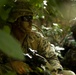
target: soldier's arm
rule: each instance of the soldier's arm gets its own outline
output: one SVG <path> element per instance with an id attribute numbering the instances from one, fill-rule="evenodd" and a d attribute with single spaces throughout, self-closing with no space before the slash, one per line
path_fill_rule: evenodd
<path id="1" fill-rule="evenodd" d="M 40 50 L 39 48 L 40 51 L 39 51 L 41 55 L 45 57 L 47 59 L 48 63 L 46 63 L 50 66 L 47 66 L 51 68 L 48 68 L 52 71 L 61 70 L 63 69 L 56 55 L 54 50 L 52 48 L 50 44 L 50 42 L 48 42 L 45 38 L 41 38 L 39 45 L 40 47 L 39 46 Z"/>

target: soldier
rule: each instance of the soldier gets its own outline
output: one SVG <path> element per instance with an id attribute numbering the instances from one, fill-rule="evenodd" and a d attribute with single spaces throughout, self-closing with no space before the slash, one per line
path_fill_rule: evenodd
<path id="1" fill-rule="evenodd" d="M 65 49 L 64 53 L 63 56 L 64 54 L 64 59 L 62 60 L 62 64 L 63 66 L 68 68 L 75 72 L 76 74 L 76 22 L 74 20 L 74 22 L 70 29 L 71 30 L 71 34 L 67 36 L 65 40 L 63 45 Z M 62 51 L 62 53 L 63 53 L 63 52 Z"/>
<path id="2" fill-rule="evenodd" d="M 12 25 L 11 29 L 11 33 L 15 39 L 17 39 L 21 44 L 22 49 L 23 47 L 23 52 L 26 53 L 28 52 L 28 48 L 30 48 L 34 50 L 37 50 L 39 54 L 46 58 L 49 64 L 50 64 L 49 67 L 50 67 L 49 69 L 52 75 L 62 75 L 64 74 L 59 74 L 62 70 L 63 72 L 63 67 L 61 66 L 59 61 L 56 55 L 55 54 L 55 53 L 52 49 L 52 48 L 50 44 L 45 38 L 40 36 L 40 35 L 35 32 L 32 31 L 32 25 L 33 13 L 30 7 L 31 7 L 29 3 L 30 2 L 24 2 L 23 0 L 19 0 L 15 2 L 16 6 L 14 7 L 13 8 L 10 13 L 9 18 L 8 20 L 11 25 Z M 16 60 L 11 60 L 11 64 L 13 69 L 19 74 L 22 74 L 27 73 L 27 70 L 25 69 L 29 68 L 27 69 L 32 70 L 28 67 L 26 66 L 28 65 L 24 63 L 24 62 Z"/>

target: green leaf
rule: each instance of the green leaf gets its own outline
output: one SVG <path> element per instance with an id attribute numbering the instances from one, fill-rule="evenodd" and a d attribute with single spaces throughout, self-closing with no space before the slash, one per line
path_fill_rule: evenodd
<path id="1" fill-rule="evenodd" d="M 0 6 L 3 6 L 7 1 L 8 0 L 0 0 Z"/>
<path id="2" fill-rule="evenodd" d="M 10 34 L 10 27 L 5 25 L 2 30 Z"/>
<path id="3" fill-rule="evenodd" d="M 22 50 L 20 44 L 10 35 L 1 30 L 0 31 L 0 47 L 1 51 L 2 51 L 10 57 L 17 59 L 23 60 L 24 58 Z"/>
<path id="4" fill-rule="evenodd" d="M 0 9 L 1 10 L 0 15 L 0 16 L 3 20 L 7 20 L 9 13 L 11 9 L 12 8 L 10 8 L 6 10 L 2 8 L 3 9 Z"/>
<path id="5" fill-rule="evenodd" d="M 1 19 L 5 20 L 6 21 L 9 15 L 10 11 L 14 5 L 14 0 L 0 0 L 0 15 Z"/>

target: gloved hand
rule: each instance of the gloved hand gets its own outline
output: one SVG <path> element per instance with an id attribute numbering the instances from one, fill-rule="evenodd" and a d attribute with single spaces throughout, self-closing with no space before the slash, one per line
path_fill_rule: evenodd
<path id="1" fill-rule="evenodd" d="M 50 73 L 52 73 L 52 75 L 63 75 L 63 71 L 61 70 L 56 69 L 58 70 L 54 70 Z"/>
<path id="2" fill-rule="evenodd" d="M 47 59 L 46 61 L 46 66 L 45 64 L 46 69 L 48 69 L 52 75 L 64 75 L 62 74 L 63 68 L 59 63 L 57 63 L 55 64 L 57 65 L 48 63 Z"/>
<path id="3" fill-rule="evenodd" d="M 63 75 L 63 68 L 62 65 L 61 67 L 59 63 L 57 66 L 53 66 L 53 68 L 51 72 L 52 72 L 52 75 Z"/>
<path id="4" fill-rule="evenodd" d="M 12 67 L 17 73 L 21 74 L 25 74 L 33 70 L 25 63 L 21 61 L 12 61 L 11 63 Z"/>

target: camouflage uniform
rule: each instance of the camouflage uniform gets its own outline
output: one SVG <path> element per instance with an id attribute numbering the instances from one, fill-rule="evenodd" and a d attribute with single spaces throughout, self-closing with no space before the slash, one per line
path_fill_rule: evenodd
<path id="1" fill-rule="evenodd" d="M 70 69 L 76 73 L 76 42 L 74 38 L 72 33 L 68 35 L 65 39 L 63 46 L 65 49 L 66 50 L 62 51 L 62 56 L 63 54 L 64 58 L 62 61 L 62 65 L 65 67 Z"/>
<path id="2" fill-rule="evenodd" d="M 75 45 L 75 40 L 73 36 L 72 35 L 72 31 L 71 33 L 67 35 L 63 41 L 63 48 L 64 46 L 65 50 L 61 51 L 63 57 L 64 57 L 66 53 L 67 53 L 69 49 L 73 48 Z"/>
<path id="3" fill-rule="evenodd" d="M 46 40 L 46 39 L 42 37 L 38 34 L 32 32 L 32 34 L 31 32 L 28 36 L 28 34 L 26 35 L 22 44 L 22 46 L 24 50 L 25 53 L 29 51 L 27 51 L 29 47 L 30 48 L 38 51 L 38 53 L 46 58 L 52 66 L 53 67 L 55 68 L 53 69 L 57 68 L 62 69 L 61 65 L 60 65 L 58 60 L 56 56 L 54 51 L 53 51 L 51 46 L 49 42 L 47 41 Z"/>

